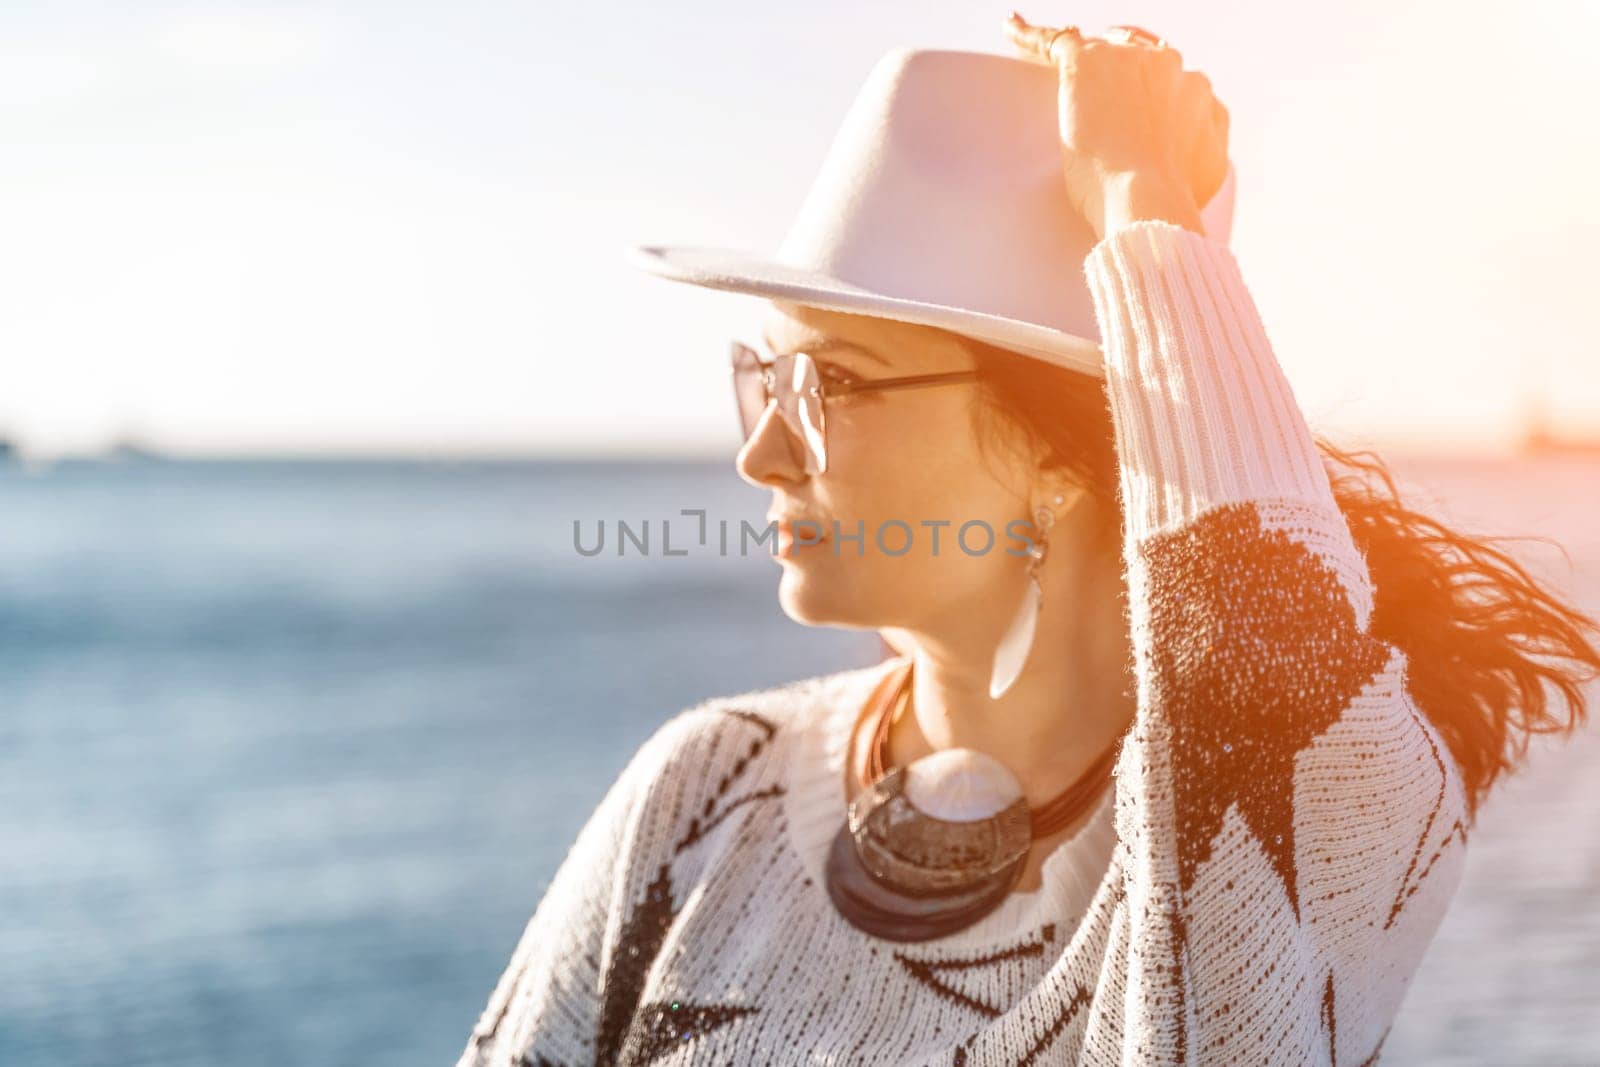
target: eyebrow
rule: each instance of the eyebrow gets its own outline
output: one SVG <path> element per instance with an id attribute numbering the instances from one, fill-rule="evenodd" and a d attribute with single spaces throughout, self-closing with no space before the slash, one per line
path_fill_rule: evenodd
<path id="1" fill-rule="evenodd" d="M 832 351 L 845 350 L 855 351 L 884 366 L 891 366 L 887 359 L 870 349 L 842 338 L 829 337 L 798 345 L 793 351 L 806 353 L 813 356 Z M 772 342 L 769 334 L 764 333 L 763 338 L 769 350 L 775 355 L 783 355 L 788 353 L 778 352 Z"/>

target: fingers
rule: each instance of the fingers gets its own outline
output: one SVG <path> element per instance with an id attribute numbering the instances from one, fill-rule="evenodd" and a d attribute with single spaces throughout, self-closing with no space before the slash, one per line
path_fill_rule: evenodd
<path id="1" fill-rule="evenodd" d="M 1062 66 L 1064 60 L 1075 59 L 1079 51 L 1098 47 L 1139 49 L 1150 54 L 1154 61 L 1171 74 L 1184 80 L 1186 92 L 1183 107 L 1191 124 L 1200 125 L 1209 122 L 1226 146 L 1229 124 L 1229 112 L 1215 96 L 1209 78 L 1200 71 L 1184 71 L 1182 53 L 1167 42 L 1157 44 L 1127 33 L 1128 27 L 1112 27 L 1116 39 L 1084 34 L 1076 25 L 1057 28 L 1031 24 L 1013 10 L 1006 19 L 1006 31 L 1022 57 L 1054 67 Z"/>
<path id="2" fill-rule="evenodd" d="M 1140 49 L 1151 53 L 1157 62 L 1177 71 L 1182 69 L 1182 52 L 1164 42 L 1157 44 L 1126 34 L 1126 27 L 1116 27 L 1107 35 L 1084 35 L 1077 26 L 1069 25 L 1058 29 L 1029 23 L 1013 10 L 1008 17 L 1006 25 L 1007 33 L 1024 57 L 1056 66 L 1075 49 L 1097 45 Z"/>
<path id="3" fill-rule="evenodd" d="M 1228 135 L 1226 110 L 1214 95 L 1208 78 L 1199 72 L 1185 70 L 1182 74 L 1177 105 L 1182 130 L 1181 139 L 1184 166 L 1196 204 L 1204 205 L 1213 197 L 1225 178 L 1228 162 Z"/>
<path id="4" fill-rule="evenodd" d="M 1191 120 L 1197 122 L 1209 122 L 1226 145 L 1229 126 L 1229 114 L 1227 109 L 1216 96 L 1209 78 L 1200 71 L 1183 71 L 1182 76 L 1185 82 L 1187 108 L 1191 113 Z"/>
<path id="5" fill-rule="evenodd" d="M 1184 72 L 1195 80 L 1199 95 L 1209 102 L 1209 116 L 1225 140 L 1229 125 L 1229 111 L 1217 97 L 1209 78 L 1200 71 Z"/>
<path id="6" fill-rule="evenodd" d="M 1164 63 L 1174 70 L 1182 71 L 1183 67 L 1183 56 L 1179 50 L 1169 45 L 1159 47 L 1137 44 L 1132 47 L 1140 47 L 1147 48 L 1154 52 L 1157 62 Z"/>
<path id="7" fill-rule="evenodd" d="M 1183 71 L 1180 75 L 1179 106 L 1188 122 L 1198 125 L 1210 122 L 1214 116 L 1212 104 L 1215 99 L 1210 90 L 1209 82 L 1203 74 L 1195 71 Z"/>
<path id="8" fill-rule="evenodd" d="M 1014 11 L 1009 14 L 1006 25 L 1007 34 L 1025 58 L 1029 58 L 1053 66 L 1057 65 L 1067 50 L 1081 43 L 1081 32 L 1074 26 L 1055 28 L 1030 24 Z"/>

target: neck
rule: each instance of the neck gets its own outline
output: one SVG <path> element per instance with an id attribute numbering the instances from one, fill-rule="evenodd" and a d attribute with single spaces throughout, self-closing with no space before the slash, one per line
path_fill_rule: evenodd
<path id="1" fill-rule="evenodd" d="M 1046 570 L 1044 601 L 1030 654 L 1016 683 L 996 701 L 987 695 L 995 640 L 952 639 L 921 631 L 909 631 L 914 662 L 910 706 L 890 737 L 890 752 L 898 766 L 937 750 L 960 747 L 981 751 L 1003 762 L 1018 777 L 1031 804 L 1042 804 L 1074 781 L 1128 728 L 1135 702 L 1120 575 L 1109 567 L 1071 567 L 1064 564 Z M 998 636 L 1009 616 L 989 626 Z"/>

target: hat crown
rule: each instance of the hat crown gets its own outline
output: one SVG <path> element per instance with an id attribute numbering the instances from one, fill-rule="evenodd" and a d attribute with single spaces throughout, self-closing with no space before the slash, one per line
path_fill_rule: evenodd
<path id="1" fill-rule="evenodd" d="M 1090 224 L 1069 205 L 1063 180 L 1056 70 L 1021 58 L 984 53 L 902 47 L 891 50 L 873 68 L 843 120 L 781 246 L 774 255 L 694 245 L 637 245 L 628 254 L 636 266 L 671 280 L 811 306 L 938 327 L 1090 375 L 1104 374 L 1098 322 L 1082 265 L 1097 239 Z M 1220 190 L 1199 213 L 1207 236 L 1226 244 L 1231 224 L 1235 172 L 1230 164 Z"/>
<path id="2" fill-rule="evenodd" d="M 1057 71 L 1040 63 L 997 54 L 901 47 L 891 50 L 873 68 L 847 113 L 776 257 L 787 266 L 821 273 L 874 292 L 1032 323 L 1099 342 L 1099 331 L 1082 267 L 1097 238 L 1091 226 L 1068 202 L 1062 172 Z M 1225 242 L 1231 219 L 1231 168 L 1228 182 L 1201 214 L 1208 235 Z"/>

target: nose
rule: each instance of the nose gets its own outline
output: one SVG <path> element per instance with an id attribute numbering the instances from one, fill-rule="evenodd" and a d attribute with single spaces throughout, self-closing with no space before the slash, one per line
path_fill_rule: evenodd
<path id="1" fill-rule="evenodd" d="M 769 402 L 750 436 L 738 452 L 735 463 L 740 477 L 757 488 L 795 485 L 806 480 L 803 445 L 790 430 L 774 402 Z"/>

